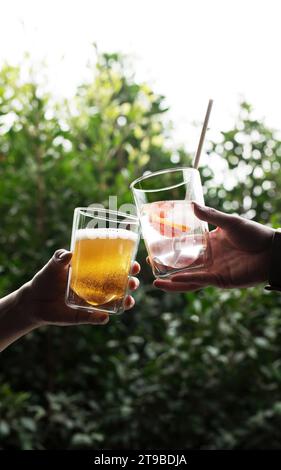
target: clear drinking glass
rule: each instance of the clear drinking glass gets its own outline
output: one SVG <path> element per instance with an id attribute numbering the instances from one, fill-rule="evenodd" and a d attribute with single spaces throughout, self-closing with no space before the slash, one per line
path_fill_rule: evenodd
<path id="1" fill-rule="evenodd" d="M 207 267 L 211 261 L 211 256 L 208 237 L 208 224 L 195 216 L 192 204 L 192 200 L 204 205 L 203 190 L 198 170 L 191 168 L 177 168 L 150 173 L 134 181 L 130 186 L 134 196 L 141 224 L 142 232 L 155 277 L 165 277 L 178 272 L 200 269 Z"/>
<path id="2" fill-rule="evenodd" d="M 137 250 L 139 239 L 139 221 L 137 217 L 123 213 L 105 209 L 84 207 L 75 209 L 73 223 L 71 243 L 71 250 L 73 254 L 69 270 L 66 294 L 66 304 L 73 308 L 84 309 L 88 311 L 105 311 L 109 313 L 121 313 L 124 309 L 124 301 L 127 291 L 128 281 L 131 269 Z"/>

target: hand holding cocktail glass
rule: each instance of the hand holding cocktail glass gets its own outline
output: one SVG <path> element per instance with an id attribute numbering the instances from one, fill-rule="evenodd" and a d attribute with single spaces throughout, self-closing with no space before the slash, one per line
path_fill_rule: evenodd
<path id="1" fill-rule="evenodd" d="M 197 184 L 191 184 L 192 169 L 182 169 L 183 179 L 187 184 L 186 189 L 185 202 L 181 201 L 162 203 L 163 209 L 161 214 L 160 209 L 161 203 L 158 203 L 159 210 L 151 225 L 163 237 L 160 243 L 151 243 L 149 261 L 157 278 L 154 282 L 155 286 L 163 290 L 171 292 L 184 292 L 196 290 L 210 285 L 222 288 L 249 287 L 268 280 L 270 261 L 272 257 L 272 244 L 275 230 L 252 221 L 234 215 L 230 215 L 202 205 L 203 201 L 202 188 L 197 174 Z M 174 249 L 173 256 L 174 263 L 165 271 L 170 279 L 163 279 L 163 264 L 160 268 L 160 276 L 156 261 L 166 258 L 165 256 L 175 245 L 171 239 L 180 237 L 182 250 L 178 260 Z M 212 105 L 212 101 L 210 99 L 193 167 L 197 169 Z M 201 227 L 202 231 L 191 228 L 198 226 L 198 221 L 204 224 L 210 223 L 218 227 L 208 234 L 206 225 Z M 140 200 L 140 206 L 146 199 L 145 193 L 135 193 L 135 198 Z M 179 213 L 184 211 L 185 215 L 180 223 L 175 217 L 177 205 Z M 179 182 L 173 187 L 162 189 L 171 192 L 178 191 L 181 186 Z M 196 186 L 201 189 L 195 194 L 192 188 Z M 189 208 L 186 204 L 188 199 L 193 199 Z M 174 214 L 164 207 L 167 203 L 166 208 L 173 207 Z M 202 243 L 205 228 L 206 244 Z M 197 223 L 193 218 L 190 212 L 194 213 Z M 155 223 L 158 219 L 158 229 Z M 190 254 L 194 253 L 194 260 Z M 180 203 L 183 207 L 180 212 Z M 190 176 L 191 181 L 187 182 Z"/>
<path id="2" fill-rule="evenodd" d="M 213 263 L 208 269 L 186 272 L 174 275 L 168 280 L 157 279 L 154 283 L 155 286 L 163 290 L 171 292 L 183 292 L 192 291 L 209 286 L 214 286 L 222 288 L 234 288 L 249 287 L 264 282 L 268 282 L 273 237 L 276 231 L 271 228 L 235 215 L 226 214 L 211 208 L 195 205 L 195 213 L 198 218 L 218 227 L 209 233 L 209 237 L 210 245 L 213 257 Z"/>

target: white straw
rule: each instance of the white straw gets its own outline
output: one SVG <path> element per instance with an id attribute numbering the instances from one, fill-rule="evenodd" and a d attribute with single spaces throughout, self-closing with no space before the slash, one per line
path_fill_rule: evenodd
<path id="1" fill-rule="evenodd" d="M 194 160 L 193 165 L 194 168 L 197 169 L 199 165 L 199 162 L 203 145 L 206 133 L 209 120 L 212 108 L 213 103 L 213 99 L 210 99 L 208 105 L 204 121 L 197 150 Z"/>

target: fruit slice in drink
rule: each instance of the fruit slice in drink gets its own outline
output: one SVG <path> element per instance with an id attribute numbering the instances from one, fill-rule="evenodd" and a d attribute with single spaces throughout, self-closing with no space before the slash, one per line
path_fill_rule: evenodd
<path id="1" fill-rule="evenodd" d="M 170 238 L 180 237 L 188 233 L 191 229 L 190 220 L 188 220 L 188 214 L 190 219 L 190 203 L 186 203 L 185 201 L 169 201 L 146 204 L 143 211 L 148 216 L 148 220 L 151 226 L 162 236 Z"/>
<path id="2" fill-rule="evenodd" d="M 174 220 L 173 214 L 170 209 L 166 208 L 161 205 L 158 211 L 151 211 L 149 218 L 150 223 L 155 229 L 159 231 L 162 236 L 172 237 L 172 238 L 181 236 L 182 234 L 187 233 L 190 229 L 190 227 L 184 223 L 179 223 Z M 164 202 L 165 205 L 168 206 Z"/>
<path id="3" fill-rule="evenodd" d="M 195 216 L 192 203 L 189 201 L 182 200 L 180 201 L 161 201 L 144 205 L 141 214 L 142 230 L 147 247 L 154 269 L 155 275 L 167 275 L 171 271 L 175 271 L 175 269 L 181 269 L 202 264 L 202 254 L 205 250 L 206 246 L 206 238 L 205 234 L 202 230 L 202 222 Z"/>

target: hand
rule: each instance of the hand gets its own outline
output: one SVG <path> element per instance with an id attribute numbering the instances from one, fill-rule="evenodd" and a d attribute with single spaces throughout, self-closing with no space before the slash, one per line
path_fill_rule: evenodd
<path id="1" fill-rule="evenodd" d="M 265 226 L 238 216 L 226 214 L 208 207 L 204 207 L 194 203 L 194 211 L 196 216 L 200 219 L 217 226 L 215 230 L 211 231 L 209 235 L 211 252 L 213 262 L 209 268 L 204 270 L 185 273 L 184 272 L 173 275 L 169 280 L 158 279 L 153 282 L 155 286 L 166 291 L 177 292 L 183 292 L 196 290 L 210 285 L 222 288 L 248 287 L 263 282 L 267 282 L 268 276 L 272 239 L 275 231 L 271 228 Z"/>
<path id="2" fill-rule="evenodd" d="M 45 266 L 36 274 L 32 280 L 21 288 L 23 300 L 25 307 L 26 315 L 31 315 L 34 322 L 39 326 L 43 324 L 67 325 L 78 324 L 103 324 L 107 323 L 109 319 L 109 315 L 104 312 L 85 312 L 85 310 L 75 310 L 67 306 L 64 301 L 68 268 L 73 253 L 60 249 L 55 252 L 53 256 Z M 139 282 L 136 277 L 131 277 L 129 281 L 129 286 L 130 290 L 134 290 L 138 288 Z M 129 294 L 125 300 L 125 309 L 128 310 L 134 306 L 134 300 Z M 135 275 L 141 270 L 139 264 L 135 262 L 131 273 Z"/>

